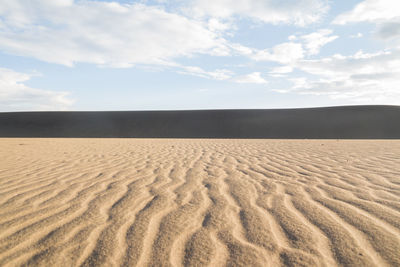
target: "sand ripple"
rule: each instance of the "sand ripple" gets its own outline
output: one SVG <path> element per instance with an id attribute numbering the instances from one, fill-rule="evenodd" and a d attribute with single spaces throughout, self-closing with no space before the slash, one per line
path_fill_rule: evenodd
<path id="1" fill-rule="evenodd" d="M 0 266 L 280 266 L 400 266 L 400 141 L 327 141 L 259 140 L 87 139 L 0 139 Z"/>

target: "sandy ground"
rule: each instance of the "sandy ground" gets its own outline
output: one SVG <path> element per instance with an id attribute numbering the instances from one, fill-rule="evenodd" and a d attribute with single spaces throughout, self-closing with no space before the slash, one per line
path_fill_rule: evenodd
<path id="1" fill-rule="evenodd" d="M 0 266 L 253 266 L 400 266 L 400 141 L 250 140 L 69 139 L 0 139 Z"/>

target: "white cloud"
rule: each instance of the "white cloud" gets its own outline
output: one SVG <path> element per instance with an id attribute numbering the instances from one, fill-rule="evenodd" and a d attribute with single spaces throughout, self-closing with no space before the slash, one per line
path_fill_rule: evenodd
<path id="1" fill-rule="evenodd" d="M 277 67 L 272 69 L 269 73 L 272 74 L 285 74 L 293 72 L 293 67 L 291 66 L 283 66 L 281 67 Z"/>
<path id="2" fill-rule="evenodd" d="M 17 111 L 30 110 L 66 110 L 74 102 L 66 96 L 69 94 L 65 92 L 55 92 L 46 90 L 31 88 L 25 85 L 24 82 L 28 81 L 32 76 L 31 74 L 20 73 L 9 69 L 0 68 L 0 109 L 3 110 Z"/>
<path id="3" fill-rule="evenodd" d="M 287 38 L 292 41 L 278 44 L 271 48 L 263 49 L 263 50 L 251 48 L 238 44 L 229 44 L 229 47 L 240 54 L 257 61 L 268 61 L 280 63 L 286 65 L 291 65 L 285 67 L 285 71 L 292 65 L 308 56 L 319 54 L 321 48 L 325 45 L 333 41 L 339 37 L 332 34 L 332 30 L 326 29 L 322 29 L 306 35 L 302 35 L 298 37 L 294 35 L 291 35 Z"/>
<path id="4" fill-rule="evenodd" d="M 179 68 L 183 69 L 178 71 L 178 73 L 196 76 L 204 78 L 212 79 L 217 80 L 225 80 L 230 79 L 233 73 L 231 71 L 224 69 L 218 69 L 214 71 L 206 71 L 199 67 L 193 66 L 182 66 Z"/>
<path id="5" fill-rule="evenodd" d="M 293 86 L 289 91 L 305 94 L 322 95 L 328 95 L 332 98 L 344 98 L 363 103 L 374 103 L 374 101 L 387 101 L 384 103 L 400 104 L 400 79 L 400 51 L 382 51 L 375 53 L 365 53 L 360 51 L 351 56 L 347 56 L 337 55 L 316 60 L 303 60 L 297 63 L 295 67 L 308 74 L 306 77 L 291 79 Z"/>
<path id="6" fill-rule="evenodd" d="M 342 25 L 354 22 L 379 22 L 391 20 L 395 19 L 400 17 L 400 12 L 399 14 L 400 6 L 400 2 L 397 0 L 365 0 L 358 4 L 351 10 L 342 14 L 341 14 L 334 19 L 333 23 Z"/>
<path id="7" fill-rule="evenodd" d="M 332 30 L 326 29 L 320 29 L 322 30 L 305 35 L 304 35 L 300 37 L 305 43 L 305 48 L 309 51 L 307 51 L 309 55 L 314 55 L 319 54 L 320 50 L 322 47 L 338 38 L 338 36 L 331 36 L 332 32 Z"/>
<path id="8" fill-rule="evenodd" d="M 224 46 L 226 42 L 216 31 L 224 30 L 224 25 L 212 20 L 208 26 L 207 23 L 189 19 L 181 15 L 170 13 L 157 6 L 148 6 L 136 3 L 130 4 L 121 4 L 114 2 L 84 1 L 62 0 L 64 1 L 38 0 L 27 1 L 19 0 L 2 0 L 0 7 L 0 16 L 2 23 L 0 30 L 0 49 L 9 53 L 25 56 L 33 57 L 39 60 L 71 66 L 77 62 L 84 62 L 117 67 L 127 67 L 137 64 L 170 64 L 173 59 L 180 57 L 189 57 L 197 53 L 216 55 L 227 55 L 230 50 Z"/>
<path id="9" fill-rule="evenodd" d="M 255 72 L 253 73 L 252 73 L 234 78 L 233 81 L 237 83 L 241 83 L 256 84 L 265 84 L 269 82 L 262 77 L 260 72 Z"/>
<path id="10" fill-rule="evenodd" d="M 228 18 L 234 16 L 244 17 L 254 19 L 266 23 L 279 24 L 277 23 L 293 24 L 302 26 L 319 21 L 323 15 L 327 12 L 329 8 L 328 1 L 324 0 L 289 0 L 285 1 L 275 0 L 215 0 L 211 1 L 207 0 L 192 0 L 188 5 L 188 9 L 193 14 L 197 16 L 208 16 L 220 18 Z"/>
<path id="11" fill-rule="evenodd" d="M 215 18 L 212 18 L 208 20 L 208 29 L 215 32 L 224 32 L 233 28 L 233 26 L 231 23 L 227 22 L 222 22 L 219 20 Z"/>
<path id="12" fill-rule="evenodd" d="M 365 22 L 375 23 L 377 26 L 376 36 L 381 39 L 386 40 L 400 39 L 400 1 L 396 0 L 365 0 L 358 4 L 353 9 L 338 16 L 334 19 L 333 23 L 343 25 L 350 23 Z"/>
<path id="13" fill-rule="evenodd" d="M 255 52 L 255 54 L 251 56 L 254 60 L 259 61 L 271 61 L 278 62 L 284 64 L 288 64 L 293 63 L 300 59 L 304 58 L 304 50 L 302 44 L 298 43 L 289 42 L 283 43 L 275 46 L 271 49 L 260 50 Z"/>
<path id="14" fill-rule="evenodd" d="M 242 44 L 232 43 L 234 44 L 230 44 L 229 46 L 232 50 L 237 52 L 238 53 L 242 55 L 249 56 L 250 56 L 254 53 L 254 49 L 241 45 Z"/>

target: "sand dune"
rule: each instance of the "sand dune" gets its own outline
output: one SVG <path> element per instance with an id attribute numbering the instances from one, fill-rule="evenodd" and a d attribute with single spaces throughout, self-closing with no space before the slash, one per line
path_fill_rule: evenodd
<path id="1" fill-rule="evenodd" d="M 0 139 L 0 266 L 281 266 L 400 266 L 400 141 L 273 140 L 137 139 L 21 139 Z"/>
<path id="2" fill-rule="evenodd" d="M 152 111 L 115 111 L 93 112 L 26 112 L 0 113 L 0 137 L 63 137 L 84 138 L 88 137 L 105 138 L 215 138 L 276 139 L 400 139 L 400 106 L 340 106 L 336 107 L 289 109 L 232 110 Z"/>

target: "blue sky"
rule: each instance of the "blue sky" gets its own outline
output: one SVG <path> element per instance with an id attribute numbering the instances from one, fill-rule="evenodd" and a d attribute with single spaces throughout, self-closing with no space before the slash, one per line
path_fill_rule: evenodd
<path id="1" fill-rule="evenodd" d="M 74 0 L 0 0 L 0 111 L 63 110 L 153 110 L 208 109 L 287 108 L 343 105 L 380 104 L 400 105 L 400 2 L 396 0 L 355 0 L 337 1 L 315 0 L 174 0 L 110 1 Z"/>

